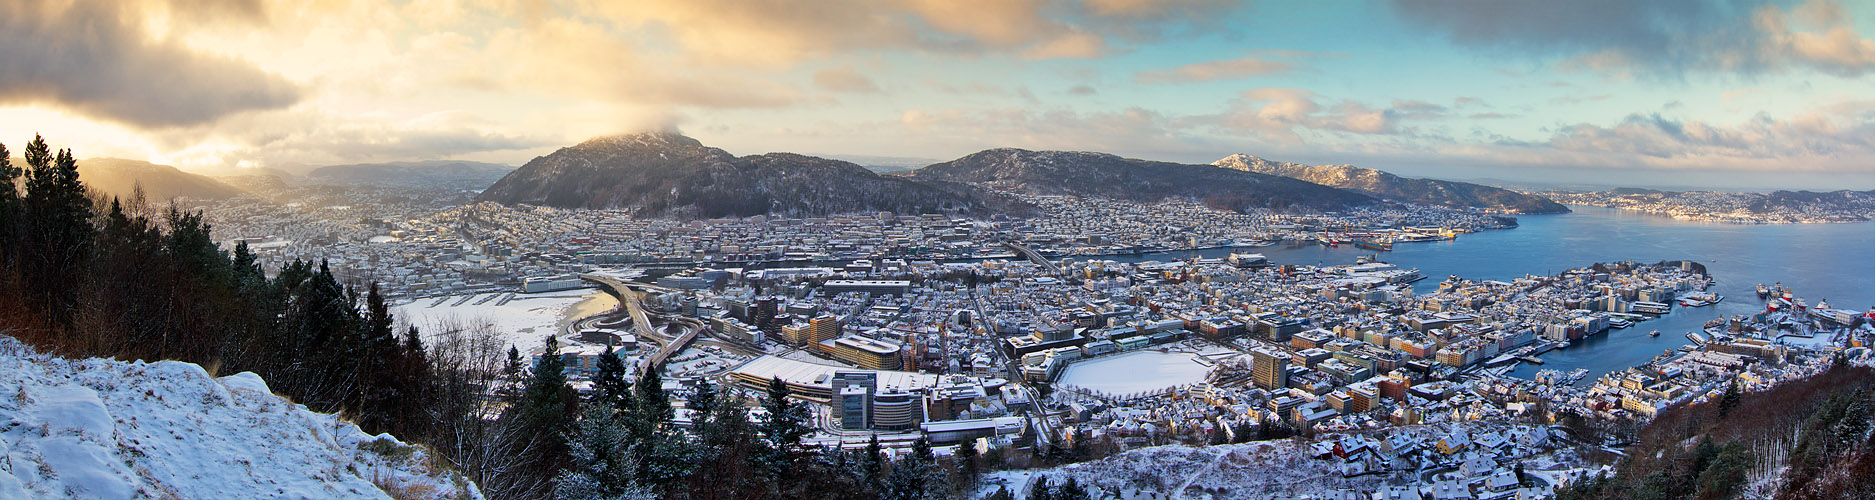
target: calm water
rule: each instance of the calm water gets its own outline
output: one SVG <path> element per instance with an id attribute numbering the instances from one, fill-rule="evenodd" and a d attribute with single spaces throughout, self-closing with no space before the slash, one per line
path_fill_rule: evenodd
<path id="1" fill-rule="evenodd" d="M 1782 282 L 1813 305 L 1824 298 L 1834 307 L 1861 311 L 1875 305 L 1875 223 L 1771 225 L 1740 225 L 1677 221 L 1670 218 L 1596 207 L 1574 207 L 1571 214 L 1520 216 L 1518 229 L 1466 234 L 1454 241 L 1396 244 L 1393 252 L 1379 252 L 1381 259 L 1404 268 L 1417 267 L 1429 279 L 1416 284 L 1417 293 L 1430 292 L 1433 284 L 1451 274 L 1470 279 L 1508 280 L 1529 274 L 1546 275 L 1599 262 L 1629 260 L 1648 262 L 1691 259 L 1705 264 L 1717 283 L 1711 290 L 1727 297 L 1717 306 L 1698 308 L 1675 307 L 1670 315 L 1606 333 L 1543 356 L 1546 367 L 1567 371 L 1587 367 L 1593 376 L 1646 362 L 1663 351 L 1686 344 L 1684 333 L 1699 330 L 1710 318 L 1760 311 L 1764 304 L 1755 297 L 1755 284 Z M 1310 246 L 1256 248 L 1276 264 L 1320 265 L 1348 264 L 1372 252 L 1347 246 L 1336 250 Z M 1229 249 L 1113 259 L 1128 261 L 1229 255 Z M 1529 378 L 1539 367 L 1521 365 L 1513 374 Z M 1647 336 L 1655 328 L 1663 332 L 1660 337 Z"/>

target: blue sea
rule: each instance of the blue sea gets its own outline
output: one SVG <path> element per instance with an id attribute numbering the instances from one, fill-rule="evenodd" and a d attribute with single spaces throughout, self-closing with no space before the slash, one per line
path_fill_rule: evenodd
<path id="1" fill-rule="evenodd" d="M 1437 282 L 1452 274 L 1467 279 L 1509 280 L 1527 275 L 1548 275 L 1597 262 L 1691 260 L 1705 264 L 1717 284 L 1710 290 L 1727 297 L 1717 306 L 1693 308 L 1675 306 L 1671 314 L 1600 335 L 1543 356 L 1546 367 L 1566 371 L 1586 367 L 1593 376 L 1643 363 L 1665 351 L 1688 343 L 1683 334 L 1698 330 L 1711 318 L 1761 311 L 1764 305 L 1755 295 L 1755 284 L 1782 283 L 1813 305 L 1826 298 L 1832 307 L 1863 311 L 1875 305 L 1875 222 L 1834 224 L 1744 225 L 1685 221 L 1615 209 L 1575 206 L 1569 214 L 1519 216 L 1519 228 L 1461 235 L 1452 241 L 1395 244 L 1392 252 L 1376 252 L 1345 246 L 1334 250 L 1313 245 L 1254 248 L 1277 264 L 1318 265 L 1349 264 L 1366 254 L 1405 268 L 1418 268 L 1428 279 L 1417 284 L 1415 292 L 1428 293 Z M 1226 249 L 1114 258 L 1122 261 L 1162 260 L 1199 256 L 1222 257 L 1231 253 Z M 1523 364 L 1512 375 L 1529 378 L 1539 367 Z M 1651 330 L 1662 331 L 1661 337 L 1649 337 Z"/>

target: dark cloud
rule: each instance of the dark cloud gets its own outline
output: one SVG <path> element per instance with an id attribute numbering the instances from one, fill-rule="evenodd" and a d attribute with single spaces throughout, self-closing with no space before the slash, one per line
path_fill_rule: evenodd
<path id="1" fill-rule="evenodd" d="M 1853 77 L 1875 69 L 1875 44 L 1856 33 L 1847 13 L 1833 0 L 1815 0 L 1786 9 L 1784 5 L 1742 0 L 1575 0 L 1571 1 L 1531 0 L 1468 1 L 1464 0 L 1392 0 L 1393 7 L 1410 25 L 1427 27 L 1459 44 L 1485 51 L 1502 51 L 1563 58 L 1561 68 L 1620 74 L 1634 73 L 1668 75 L 1691 71 L 1720 71 L 1750 73 L 1800 66 Z"/>
<path id="2" fill-rule="evenodd" d="M 1544 0 L 1507 0 L 1483 2 L 1459 0 L 1393 0 L 1394 8 L 1411 24 L 1438 29 L 1458 44 L 1497 48 L 1508 48 L 1550 55 L 1571 55 L 1614 49 L 1634 58 L 1656 62 L 1698 62 L 1715 48 L 1738 48 L 1752 31 L 1749 15 L 1756 5 L 1736 0 L 1670 0 L 1648 1 L 1614 0 L 1581 0 L 1561 2 Z"/>
<path id="3" fill-rule="evenodd" d="M 1596 154 L 1609 154 L 1708 166 L 1762 165 L 1766 161 L 1802 159 L 1830 159 L 1863 158 L 1875 153 L 1875 124 L 1868 121 L 1875 116 L 1875 101 L 1843 102 L 1779 120 L 1762 113 L 1742 123 L 1728 126 L 1668 117 L 1658 113 L 1634 113 L 1611 126 L 1582 123 L 1562 127 L 1543 145 L 1562 151 Z"/>
<path id="4" fill-rule="evenodd" d="M 144 29 L 135 9 L 149 7 L 146 3 L 81 0 L 69 3 L 28 0 L 0 0 L 0 61 L 0 103 L 48 103 L 87 116 L 150 129 L 201 124 L 241 111 L 282 108 L 298 102 L 301 93 L 293 83 L 238 60 L 196 52 L 172 40 L 154 40 Z M 171 16 L 179 21 L 203 18 L 220 11 L 237 19 L 256 20 L 265 15 L 250 3 L 226 1 L 201 3 L 198 8 L 179 1 Z"/>
<path id="5" fill-rule="evenodd" d="M 260 164 L 319 164 L 326 163 L 450 158 L 468 154 L 502 151 L 529 150 L 564 144 L 560 139 L 543 135 L 514 134 L 494 130 L 495 123 L 466 112 L 439 113 L 408 121 L 394 122 L 367 117 L 343 116 L 294 108 L 287 110 L 244 113 L 207 125 L 174 128 L 153 133 L 151 137 L 159 143 L 178 149 L 211 137 L 242 146 L 220 154 L 218 160 L 230 166 L 244 160 Z M 630 125 L 629 130 L 675 129 L 676 121 Z"/>

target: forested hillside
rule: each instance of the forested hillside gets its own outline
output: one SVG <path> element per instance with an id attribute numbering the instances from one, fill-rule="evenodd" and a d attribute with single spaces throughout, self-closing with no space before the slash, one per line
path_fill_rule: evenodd
<path id="1" fill-rule="evenodd" d="M 603 365 L 592 395 L 582 398 L 567 385 L 558 356 L 547 356 L 536 371 L 488 325 L 443 325 L 431 334 L 398 327 L 375 283 L 339 283 L 323 263 L 297 261 L 277 270 L 262 269 L 245 246 L 220 250 L 201 214 L 117 198 L 93 197 L 82 182 L 72 154 L 36 139 L 25 147 L 22 166 L 0 145 L 0 188 L 0 219 L 0 331 L 42 352 L 63 356 L 196 362 L 213 372 L 258 374 L 271 390 L 317 412 L 343 414 L 368 433 L 388 432 L 429 449 L 439 466 L 457 471 L 494 499 L 584 498 L 942 498 L 973 487 L 978 461 L 967 447 L 943 462 L 922 440 L 903 459 L 891 460 L 880 446 L 848 452 L 807 446 L 811 415 L 778 384 L 760 396 L 703 385 L 675 404 L 655 374 L 634 381 L 620 362 Z M 766 417 L 755 424 L 739 401 L 760 400 Z M 686 411 L 689 431 L 680 430 L 673 421 L 679 405 Z M 551 337 L 546 351 L 558 352 Z"/>
<path id="2" fill-rule="evenodd" d="M 1560 500 L 1724 499 L 1741 497 L 1810 500 L 1875 498 L 1875 436 L 1870 433 L 1875 423 L 1875 368 L 1840 365 L 1804 380 L 1753 393 L 1735 386 L 1712 400 L 1667 411 L 1637 432 L 1638 444 L 1626 449 L 1612 476 L 1590 479 L 1557 493 Z"/>

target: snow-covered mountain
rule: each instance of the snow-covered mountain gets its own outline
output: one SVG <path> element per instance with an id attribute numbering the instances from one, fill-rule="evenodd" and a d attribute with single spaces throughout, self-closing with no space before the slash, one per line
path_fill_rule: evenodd
<path id="1" fill-rule="evenodd" d="M 1306 165 L 1274 161 L 1239 153 L 1215 161 L 1212 165 L 1226 169 L 1287 177 L 1321 185 L 1355 191 L 1382 198 L 1464 208 L 1488 208 L 1523 214 L 1566 213 L 1568 208 L 1549 199 L 1499 188 L 1469 183 L 1431 179 L 1401 177 L 1384 171 L 1347 165 Z"/>
<path id="2" fill-rule="evenodd" d="M 198 365 L 172 361 L 152 363 L 124 362 L 100 358 L 71 360 L 38 353 L 9 337 L 0 336 L 0 499 L 57 498 L 482 498 L 476 486 L 452 472 L 433 469 L 425 450 L 404 445 L 388 435 L 372 436 L 334 415 L 315 413 L 273 394 L 259 377 L 250 372 L 215 378 Z"/>

